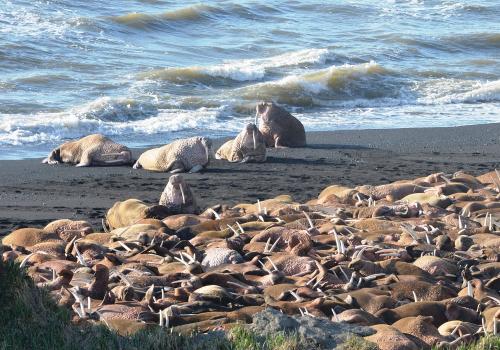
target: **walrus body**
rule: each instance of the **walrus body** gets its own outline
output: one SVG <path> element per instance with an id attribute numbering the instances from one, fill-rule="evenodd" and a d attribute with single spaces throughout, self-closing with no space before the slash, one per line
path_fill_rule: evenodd
<path id="1" fill-rule="evenodd" d="M 142 154 L 134 165 L 134 169 L 143 168 L 147 170 L 176 173 L 181 172 L 196 172 L 200 170 L 209 163 L 209 156 L 211 145 L 210 140 L 203 137 L 194 137 L 190 138 L 177 140 L 167 145 L 146 151 Z"/>
<path id="2" fill-rule="evenodd" d="M 125 165 L 130 163 L 132 159 L 131 152 L 126 146 L 119 144 L 100 134 L 92 134 L 77 140 L 67 142 L 56 148 L 41 162 L 52 165 L 60 163 L 65 163 L 76 164 L 77 167 L 83 167 L 101 165 Z"/>
<path id="3" fill-rule="evenodd" d="M 219 148 L 215 155 L 216 159 L 224 159 L 230 162 L 264 162 L 266 159 L 266 144 L 263 136 L 255 124 L 249 123 L 238 135 L 235 139 L 228 141 Z"/>
<path id="4" fill-rule="evenodd" d="M 106 217 L 106 221 L 111 229 L 133 225 L 141 219 L 154 218 L 162 219 L 171 214 L 170 208 L 161 205 L 153 206 L 149 206 L 143 202 L 137 199 L 129 199 L 122 202 L 116 202 L 108 211 Z"/>
<path id="5" fill-rule="evenodd" d="M 284 109 L 271 102 L 262 102 L 257 105 L 256 110 L 260 122 L 259 125 L 259 131 L 263 134 L 267 147 L 304 147 L 306 144 L 306 136 L 304 127 L 300 121 Z"/>

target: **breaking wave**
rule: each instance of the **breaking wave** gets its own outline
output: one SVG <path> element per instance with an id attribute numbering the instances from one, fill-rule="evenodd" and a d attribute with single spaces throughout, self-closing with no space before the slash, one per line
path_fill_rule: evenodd
<path id="1" fill-rule="evenodd" d="M 223 118 L 227 109 L 223 106 L 216 108 L 200 108 L 195 110 L 175 109 L 157 109 L 154 105 L 146 103 L 140 103 L 131 99 L 123 99 L 115 100 L 108 98 L 101 98 L 91 103 L 66 111 L 54 113 L 39 113 L 35 115 L 0 115 L 0 144 L 15 145 L 38 143 L 42 144 L 59 142 L 93 133 L 102 133 L 107 135 L 125 137 L 129 136 L 136 137 L 143 135 L 162 135 L 187 130 L 212 130 L 219 133 L 223 130 L 229 132 L 238 130 L 239 125 Z M 169 138 L 163 137 L 162 141 Z"/>
<path id="2" fill-rule="evenodd" d="M 114 16 L 110 17 L 111 21 L 127 26 L 138 28 L 146 29 L 150 27 L 176 21 L 196 21 L 204 19 L 211 15 L 219 13 L 224 13 L 222 9 L 212 6 L 200 4 L 156 14 L 138 13 L 129 13 L 124 15 Z"/>
<path id="3" fill-rule="evenodd" d="M 256 59 L 234 60 L 228 61 L 222 64 L 209 66 L 199 66 L 161 69 L 145 72 L 138 75 L 139 79 L 161 80 L 176 83 L 198 82 L 203 84 L 218 83 L 217 79 L 227 79 L 235 81 L 250 81 L 263 79 L 270 69 L 315 64 L 324 64 L 328 59 L 333 57 L 333 53 L 327 49 L 307 49 L 293 52 L 266 58 Z"/>
<path id="4" fill-rule="evenodd" d="M 329 104 L 334 100 L 372 99 L 398 97 L 402 82 L 398 82 L 394 73 L 373 61 L 367 63 L 355 65 L 332 66 L 328 68 L 297 75 L 289 75 L 279 80 L 255 84 L 241 88 L 239 92 L 243 98 L 251 100 L 274 99 L 280 103 L 300 106 Z"/>

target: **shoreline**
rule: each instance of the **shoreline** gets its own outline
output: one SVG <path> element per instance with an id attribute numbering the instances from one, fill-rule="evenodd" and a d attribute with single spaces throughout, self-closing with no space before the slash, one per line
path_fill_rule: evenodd
<path id="1" fill-rule="evenodd" d="M 198 200 L 198 204 L 202 209 L 219 203 L 232 205 L 243 202 L 253 202 L 283 194 L 291 194 L 297 201 L 306 201 L 318 195 L 321 190 L 332 184 L 351 186 L 366 184 L 382 184 L 402 179 L 423 176 L 436 172 L 452 173 L 461 170 L 477 175 L 500 167 L 500 123 L 452 127 L 349 130 L 307 132 L 308 147 L 292 149 L 268 149 L 268 162 L 259 164 L 235 164 L 213 159 L 207 169 L 201 173 L 184 175 Z M 8 234 L 13 229 L 30 226 L 39 227 L 59 218 L 86 219 L 98 230 L 104 213 L 117 201 L 133 197 L 151 203 L 157 202 L 170 174 L 135 170 L 130 167 L 106 167 L 76 168 L 68 165 L 48 166 L 40 164 L 40 157 L 19 160 L 0 160 L 0 235 Z M 214 140 L 214 150 L 221 145 L 227 138 Z M 135 158 L 145 149 L 132 149 Z"/>

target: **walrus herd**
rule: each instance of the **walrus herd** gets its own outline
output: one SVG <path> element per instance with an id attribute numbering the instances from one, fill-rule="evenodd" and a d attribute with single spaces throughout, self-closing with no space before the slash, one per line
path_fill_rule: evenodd
<path id="1" fill-rule="evenodd" d="M 256 106 L 256 121 L 247 125 L 234 140 L 230 140 L 220 147 L 215 154 L 215 159 L 223 159 L 232 162 L 266 162 L 266 147 L 303 147 L 307 144 L 305 130 L 301 122 L 281 107 L 271 102 L 262 102 Z M 141 154 L 138 159 L 133 165 L 134 169 L 143 169 L 152 171 L 177 173 L 182 172 L 196 173 L 209 165 L 212 145 L 210 140 L 204 137 L 193 137 L 185 139 L 180 139 L 161 147 L 148 150 Z M 125 146 L 119 144 L 100 134 L 93 134 L 74 141 L 66 142 L 52 151 L 42 162 L 51 165 L 62 163 L 74 164 L 78 167 L 106 165 L 128 165 L 132 163 L 131 151 Z"/>
<path id="2" fill-rule="evenodd" d="M 57 220 L 42 228 L 24 228 L 12 232 L 3 239 L 3 260 L 19 262 L 39 286 L 48 289 L 58 303 L 73 310 L 75 319 L 101 323 L 126 335 L 155 323 L 181 332 L 227 329 L 238 323 L 251 323 L 252 315 L 266 308 L 273 308 L 290 315 L 303 314 L 323 319 L 327 322 L 344 322 L 372 327 L 373 334 L 365 338 L 383 349 L 428 349 L 433 346 L 453 348 L 487 334 L 497 334 L 500 323 L 500 172 L 493 171 L 476 177 L 461 171 L 452 175 L 440 173 L 421 178 L 382 185 L 351 188 L 335 185 L 329 186 L 314 199 L 300 205 L 287 195 L 252 203 L 242 203 L 234 206 L 218 205 L 200 212 L 188 183 L 179 175 L 172 175 L 160 198 L 158 205 L 149 205 L 135 198 L 116 203 L 108 210 L 101 229 L 92 226 L 86 221 Z"/>
<path id="3" fill-rule="evenodd" d="M 57 220 L 41 228 L 24 228 L 13 231 L 3 239 L 3 261 L 18 261 L 39 287 L 47 288 L 58 304 L 72 310 L 75 320 L 103 324 L 123 334 L 130 334 L 154 324 L 181 332 L 228 329 L 237 324 L 251 322 L 253 314 L 270 307 L 289 315 L 306 315 L 330 322 L 344 322 L 370 327 L 374 333 L 365 338 L 383 350 L 429 349 L 434 346 L 454 348 L 488 334 L 497 334 L 500 323 L 500 173 L 497 169 L 476 177 L 462 171 L 452 174 L 436 173 L 425 177 L 375 186 L 346 187 L 332 184 L 307 203 L 298 203 L 289 195 L 231 206 L 221 204 L 202 210 L 197 206 L 195 195 L 181 175 L 172 175 L 158 199 L 158 204 L 150 205 L 138 199 L 129 199 L 113 204 L 102 221 L 102 228 L 92 227 L 87 221 Z M 231 144 L 223 146 L 219 156 L 232 161 L 265 160 L 265 144 L 280 147 L 305 145 L 297 126 L 290 136 L 284 126 L 276 127 L 266 123 L 264 128 L 249 124 Z M 198 170 L 207 165 L 209 142 L 202 137 L 145 152 L 135 165 L 148 169 L 177 172 Z M 86 148 L 81 145 L 63 146 L 51 153 L 47 162 L 69 161 L 85 165 L 95 162 L 130 160 L 127 150 L 117 146 Z M 257 113 L 274 116 L 287 114 L 274 104 L 258 104 Z M 63 155 L 79 147 L 72 157 Z M 98 141 L 112 145 L 108 139 Z"/>

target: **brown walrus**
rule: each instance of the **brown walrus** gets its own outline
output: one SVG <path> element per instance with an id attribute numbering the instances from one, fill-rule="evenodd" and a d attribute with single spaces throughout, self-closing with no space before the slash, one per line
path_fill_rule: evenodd
<path id="1" fill-rule="evenodd" d="M 306 144 L 306 136 L 304 127 L 302 123 L 283 108 L 271 102 L 260 102 L 256 108 L 256 113 L 259 119 L 259 131 L 263 134 L 267 147 L 304 147 Z"/>
<path id="2" fill-rule="evenodd" d="M 99 165 L 122 165 L 129 164 L 132 159 L 131 152 L 126 146 L 119 144 L 100 134 L 92 134 L 77 140 L 67 142 L 56 148 L 41 162 L 52 165 L 60 163 L 65 163 L 76 164 L 77 167 L 83 167 Z"/>
<path id="3" fill-rule="evenodd" d="M 224 159 L 230 162 L 264 162 L 266 159 L 266 144 L 263 136 L 255 124 L 249 123 L 237 136 L 235 139 L 227 141 L 218 150 L 215 155 L 216 159 Z"/>

